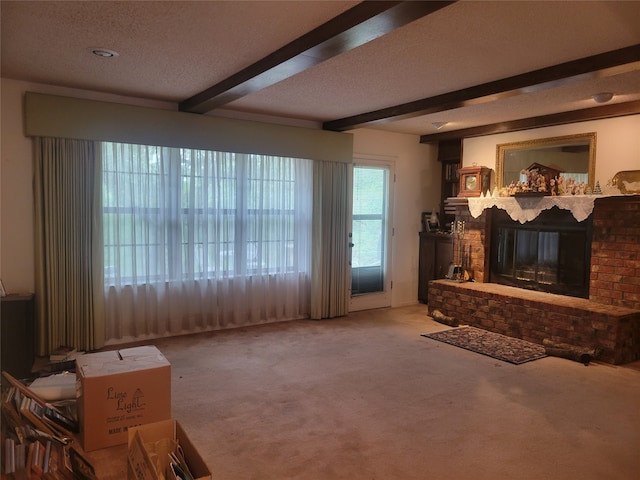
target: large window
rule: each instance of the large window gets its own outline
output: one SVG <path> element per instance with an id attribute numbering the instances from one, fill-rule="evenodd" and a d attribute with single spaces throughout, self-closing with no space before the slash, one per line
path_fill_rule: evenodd
<path id="1" fill-rule="evenodd" d="M 311 162 L 299 159 L 114 143 L 102 143 L 103 182 L 104 276 L 106 285 L 129 285 L 302 272 L 308 272 L 311 219 Z"/>

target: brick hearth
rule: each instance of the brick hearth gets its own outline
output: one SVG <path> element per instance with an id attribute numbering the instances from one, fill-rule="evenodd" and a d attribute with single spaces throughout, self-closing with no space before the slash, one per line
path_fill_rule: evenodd
<path id="1" fill-rule="evenodd" d="M 462 283 L 449 280 L 430 281 L 428 293 L 428 305 L 430 311 L 438 310 L 462 323 L 540 344 L 547 338 L 555 343 L 563 343 L 587 349 L 595 348 L 600 352 L 597 359 L 607 363 L 622 364 L 640 359 L 640 311 L 628 308 L 605 305 L 585 299 L 527 290 L 519 288 L 491 283 L 467 282 Z"/>
<path id="2" fill-rule="evenodd" d="M 586 348 L 599 348 L 601 361 L 617 364 L 640 360 L 640 195 L 619 197 L 605 197 L 596 200 L 593 213 L 592 246 L 589 291 L 589 299 L 563 296 L 488 283 L 491 222 L 491 210 L 487 210 L 474 220 L 466 206 L 456 206 L 456 219 L 465 221 L 465 252 L 474 282 L 461 283 L 447 280 L 430 282 L 428 290 L 428 303 L 430 311 L 437 309 L 463 323 L 541 344 L 544 339 Z"/>

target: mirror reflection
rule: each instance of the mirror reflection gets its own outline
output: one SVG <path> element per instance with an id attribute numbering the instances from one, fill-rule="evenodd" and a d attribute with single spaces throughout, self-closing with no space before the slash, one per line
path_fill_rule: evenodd
<path id="1" fill-rule="evenodd" d="M 583 182 L 593 189 L 595 166 L 595 158 L 596 136 L 595 132 L 582 134 L 524 141 L 497 145 L 496 170 L 496 186 L 499 188 L 519 181 L 521 172 L 535 164 L 542 165 L 559 172 L 559 176 L 569 179 L 573 179 L 577 183 Z"/>

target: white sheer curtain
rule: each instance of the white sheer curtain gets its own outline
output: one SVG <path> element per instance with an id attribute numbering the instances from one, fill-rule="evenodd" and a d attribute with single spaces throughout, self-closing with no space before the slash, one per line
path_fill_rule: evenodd
<path id="1" fill-rule="evenodd" d="M 313 162 L 299 159 L 112 143 L 102 143 L 106 338 L 111 343 L 305 317 L 309 315 Z"/>

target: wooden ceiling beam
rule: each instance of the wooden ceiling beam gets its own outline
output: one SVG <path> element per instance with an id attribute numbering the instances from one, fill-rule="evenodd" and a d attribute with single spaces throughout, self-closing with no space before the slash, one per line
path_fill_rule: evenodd
<path id="1" fill-rule="evenodd" d="M 424 135 L 420 136 L 420 143 L 431 143 L 455 139 L 466 138 L 538 128 L 594 120 L 598 120 L 636 114 L 640 114 L 640 100 L 600 106 L 595 107 L 515 120 L 444 132 Z"/>
<path id="2" fill-rule="evenodd" d="M 430 14 L 455 2 L 451 1 L 364 1 L 359 4 L 224 80 L 209 88 L 179 103 L 179 110 L 194 113 L 204 113 L 246 95 L 274 84 L 332 57 L 357 47 L 388 33 L 413 21 Z"/>
<path id="3" fill-rule="evenodd" d="M 443 94 L 336 120 L 325 122 L 322 127 L 327 130 L 343 131 L 372 124 L 409 118 L 455 109 L 470 105 L 485 103 L 499 99 L 565 85 L 587 79 L 610 76 L 640 69 L 640 44 L 587 57 L 502 79 Z"/>

